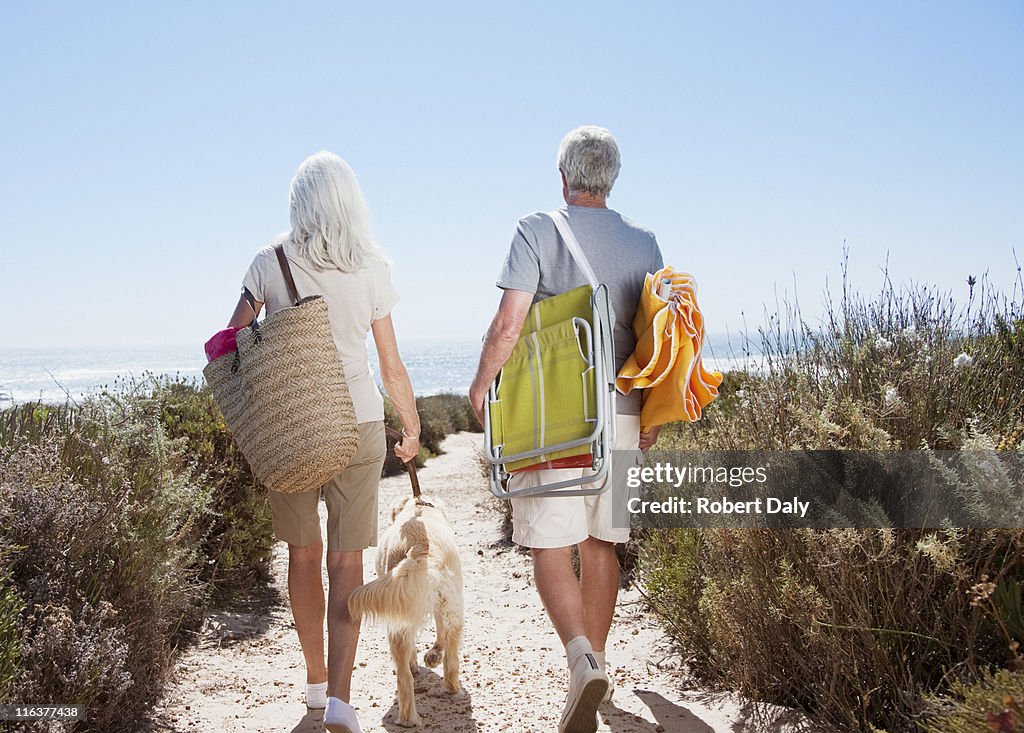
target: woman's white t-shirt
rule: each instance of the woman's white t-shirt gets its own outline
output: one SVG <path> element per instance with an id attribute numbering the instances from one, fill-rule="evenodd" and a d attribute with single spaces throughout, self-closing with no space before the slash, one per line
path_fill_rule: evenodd
<path id="1" fill-rule="evenodd" d="M 322 295 L 327 303 L 332 333 L 345 373 L 358 423 L 380 421 L 384 418 L 382 397 L 371 375 L 366 342 L 372 322 L 389 314 L 400 299 L 391 279 L 390 267 L 386 261 L 376 259 L 360 270 L 349 273 L 334 269 L 321 271 L 306 262 L 291 243 L 285 243 L 284 247 L 299 297 Z M 257 300 L 264 303 L 268 315 L 292 305 L 273 245 L 258 251 L 243 280 L 243 284 Z"/>

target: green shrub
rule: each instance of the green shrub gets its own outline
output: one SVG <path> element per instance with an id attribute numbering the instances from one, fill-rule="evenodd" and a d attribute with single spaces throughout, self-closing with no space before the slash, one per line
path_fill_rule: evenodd
<path id="1" fill-rule="evenodd" d="M 994 674 L 988 671 L 975 684 L 954 683 L 949 695 L 934 700 L 934 711 L 926 719 L 923 727 L 930 733 L 1012 733 L 1024 730 L 1024 671 L 1000 670 Z"/>
<path id="2" fill-rule="evenodd" d="M 978 670 L 992 663 L 1008 663 L 1013 657 L 1009 639 L 999 632 L 994 616 L 980 599 L 978 587 L 984 578 L 1024 577 L 1024 546 L 1021 531 L 948 530 L 940 533 L 915 530 L 677 530 L 655 532 L 645 545 L 646 582 L 653 605 L 666 617 L 666 627 L 689 657 L 691 669 L 705 679 L 721 683 L 749 697 L 804 709 L 837 730 L 861 730 L 870 725 L 905 731 L 922 708 L 925 694 L 942 688 L 951 672 Z"/>
<path id="3" fill-rule="evenodd" d="M 8 685 L 7 699 L 19 702 L 44 700 L 83 704 L 89 711 L 89 719 L 70 726 L 74 731 L 129 730 L 154 700 L 165 678 L 182 629 L 196 627 L 213 598 L 223 598 L 240 580 L 256 578 L 269 559 L 269 524 L 259 521 L 261 497 L 257 497 L 247 470 L 238 460 L 204 391 L 185 384 L 165 382 L 132 387 L 91 398 L 78 405 L 25 404 L 0 412 L 0 574 L 11 581 L 0 596 L 0 628 L 17 612 L 17 650 L 12 654 L 7 636 L 0 644 L 0 684 L 13 657 L 18 667 Z"/>
<path id="4" fill-rule="evenodd" d="M 10 575 L 25 605 L 25 642 L 21 651 L 22 670 L 14 686 L 18 699 L 73 701 L 90 707 L 89 728 L 99 730 L 131 720 L 150 699 L 162 680 L 176 632 L 204 603 L 205 590 L 198 579 L 199 557 L 192 518 L 207 511 L 209 496 L 186 475 L 174 475 L 169 445 L 160 428 L 155 405 L 131 399 L 110 398 L 88 402 L 80 408 L 22 405 L 4 414 L 3 466 L 0 475 L 0 503 L 15 521 L 7 523 L 3 543 L 13 549 L 7 559 Z"/>
<path id="5" fill-rule="evenodd" d="M 642 547 L 642 577 L 651 602 L 697 676 L 758 700 L 801 708 L 836 730 L 915 730 L 931 696 L 947 694 L 956 679 L 974 680 L 991 667 L 1017 664 L 1022 618 L 1019 590 L 1024 577 L 1024 531 L 947 528 L 939 533 L 905 529 L 833 530 L 651 530 Z M 663 431 L 658 448 L 693 450 L 764 449 L 986 449 L 1019 450 L 1024 432 L 1024 307 L 979 287 L 964 308 L 929 287 L 914 287 L 898 292 L 890 285 L 873 301 L 849 293 L 845 283 L 842 304 L 820 327 L 804 324 L 796 310 L 773 320 L 762 333 L 763 362 L 755 369 L 726 373 L 719 399 L 706 409 L 700 425 L 671 425 Z M 967 481 L 944 475 L 948 491 L 977 492 L 1005 488 L 1005 466 Z M 1018 505 L 1021 497 L 1008 495 L 1000 508 Z"/>
<path id="6" fill-rule="evenodd" d="M 762 362 L 749 372 L 727 373 L 720 398 L 707 409 L 699 425 L 669 425 L 658 445 L 710 449 L 914 449 L 927 446 L 937 449 L 958 449 L 973 431 L 1007 438 L 1006 448 L 1016 447 L 1024 437 L 1024 302 L 1009 301 L 981 285 L 967 306 L 958 309 L 954 300 L 927 286 L 914 286 L 898 292 L 889 283 L 878 297 L 870 301 L 850 292 L 844 282 L 844 297 L 838 310 L 827 314 L 823 325 L 804 323 L 798 311 L 789 312 L 785 322 L 777 315 L 761 333 Z"/>
<path id="7" fill-rule="evenodd" d="M 21 600 L 9 576 L 5 572 L 0 577 L 0 704 L 14 702 L 9 696 L 20 667 L 20 652 L 22 641 L 21 615 L 23 608 Z M 4 566 L 4 557 L 0 553 L 0 566 Z"/>
<path id="8" fill-rule="evenodd" d="M 415 398 L 421 425 L 420 441 L 422 450 L 416 461 L 417 467 L 422 467 L 428 458 L 442 454 L 441 444 L 448 435 L 460 431 L 478 432 L 482 431 L 467 397 L 453 394 L 441 394 Z M 388 476 L 404 473 L 406 469 L 390 450 L 394 440 L 388 439 L 389 450 L 382 474 Z M 395 430 L 400 431 L 402 426 L 392 403 L 385 399 L 385 424 Z"/>
<path id="9" fill-rule="evenodd" d="M 201 569 L 200 578 L 212 587 L 214 604 L 223 604 L 231 598 L 249 592 L 254 583 L 269 581 L 269 561 L 274 540 L 271 515 L 266 490 L 256 482 L 247 463 L 228 432 L 221 413 L 208 389 L 198 389 L 187 383 L 165 381 L 156 384 L 153 395 L 159 405 L 161 422 L 167 435 L 175 444 L 181 463 L 178 470 L 201 472 L 203 483 L 210 489 L 210 510 L 197 520 L 203 523 L 198 533 L 203 538 L 201 552 L 208 560 Z"/>
<path id="10" fill-rule="evenodd" d="M 482 431 L 467 397 L 453 394 L 440 394 L 417 398 L 416 402 L 422 425 L 421 443 L 431 454 L 438 455 L 442 452 L 440 448 L 441 443 L 447 435 L 461 431 L 478 432 Z"/>
<path id="11" fill-rule="evenodd" d="M 639 549 L 640 561 L 640 577 L 651 606 L 661 617 L 671 637 L 684 653 L 692 671 L 707 680 L 721 681 L 724 677 L 715 669 L 711 656 L 712 644 L 707 620 L 699 608 L 702 589 L 702 570 L 700 548 L 704 535 L 696 529 L 649 530 Z"/>

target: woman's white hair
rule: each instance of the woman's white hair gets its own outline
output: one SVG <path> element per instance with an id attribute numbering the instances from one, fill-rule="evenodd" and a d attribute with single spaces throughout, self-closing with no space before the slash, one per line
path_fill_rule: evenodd
<path id="1" fill-rule="evenodd" d="M 290 216 L 291 230 L 284 239 L 293 243 L 308 262 L 320 270 L 337 269 L 346 272 L 354 272 L 364 267 L 374 259 L 386 259 L 370 233 L 370 215 L 354 171 L 342 158 L 333 153 L 322 151 L 309 157 L 301 163 L 291 183 L 290 196 Z"/>
<path id="2" fill-rule="evenodd" d="M 608 196 L 620 170 L 620 153 L 614 137 L 609 130 L 596 126 L 581 126 L 568 133 L 561 142 L 558 154 L 558 168 L 565 176 L 570 191 Z"/>

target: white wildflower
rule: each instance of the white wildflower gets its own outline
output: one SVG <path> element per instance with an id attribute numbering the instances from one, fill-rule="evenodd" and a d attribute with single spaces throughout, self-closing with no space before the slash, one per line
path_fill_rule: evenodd
<path id="1" fill-rule="evenodd" d="M 876 337 L 875 346 L 878 350 L 882 351 L 886 351 L 890 350 L 893 346 L 893 342 L 880 335 Z"/>
<path id="2" fill-rule="evenodd" d="M 737 389 L 735 393 L 736 397 L 740 398 L 740 399 L 744 398 L 746 393 L 743 389 Z"/>
<path id="3" fill-rule="evenodd" d="M 932 560 L 932 561 L 940 571 L 949 571 L 956 565 L 956 559 L 949 547 L 945 544 L 933 533 L 928 535 L 921 539 L 916 543 L 916 550 Z"/>
<path id="4" fill-rule="evenodd" d="M 973 364 L 973 357 L 963 352 L 954 358 L 953 363 L 954 368 L 958 369 L 971 367 Z"/>
<path id="5" fill-rule="evenodd" d="M 899 395 L 895 387 L 890 385 L 885 390 L 883 397 L 883 401 L 886 407 L 893 407 L 900 401 Z"/>

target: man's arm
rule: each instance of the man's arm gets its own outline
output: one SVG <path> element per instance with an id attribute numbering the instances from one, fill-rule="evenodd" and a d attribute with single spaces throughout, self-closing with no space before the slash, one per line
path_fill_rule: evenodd
<path id="1" fill-rule="evenodd" d="M 513 350 L 534 297 L 533 293 L 510 289 L 505 290 L 496 313 L 485 338 L 478 368 L 469 393 L 469 398 L 480 424 L 483 425 L 484 406 L 488 390 Z"/>
<path id="2" fill-rule="evenodd" d="M 639 449 L 645 452 L 651 448 L 657 441 L 662 426 L 655 426 L 640 434 L 639 445 Z"/>

